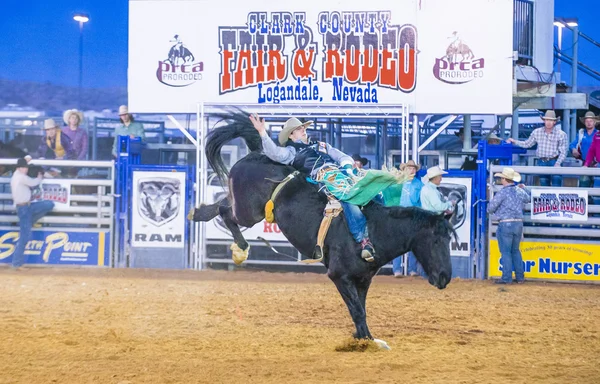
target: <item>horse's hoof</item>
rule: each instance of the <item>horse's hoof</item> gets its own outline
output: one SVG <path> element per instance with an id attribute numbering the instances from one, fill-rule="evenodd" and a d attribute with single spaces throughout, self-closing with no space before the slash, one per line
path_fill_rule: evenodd
<path id="1" fill-rule="evenodd" d="M 188 221 L 192 221 L 194 217 L 195 211 L 196 208 L 191 208 L 187 215 L 187 219 Z"/>
<path id="2" fill-rule="evenodd" d="M 246 260 L 247 260 L 250 247 L 249 244 L 246 250 L 242 250 L 237 244 L 233 243 L 230 248 L 232 251 L 232 259 L 236 265 L 240 265 Z"/>
<path id="3" fill-rule="evenodd" d="M 381 349 L 386 350 L 391 350 L 391 348 L 385 341 L 378 339 L 373 339 L 374 343 Z"/>

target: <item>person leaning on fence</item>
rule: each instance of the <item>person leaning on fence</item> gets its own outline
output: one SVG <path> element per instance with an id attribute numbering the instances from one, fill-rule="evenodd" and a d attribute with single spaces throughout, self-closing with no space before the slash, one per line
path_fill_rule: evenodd
<path id="1" fill-rule="evenodd" d="M 488 214 L 495 215 L 499 222 L 497 230 L 497 234 L 498 244 L 501 255 L 502 275 L 501 279 L 496 281 L 497 284 L 508 284 L 512 283 L 512 272 L 515 271 L 515 279 L 517 283 L 524 283 L 524 270 L 521 252 L 520 251 L 520 244 L 523 232 L 523 210 L 524 204 L 529 202 L 531 198 L 530 194 L 523 184 L 515 185 L 515 182 L 521 182 L 521 176 L 511 168 L 504 168 L 502 172 L 494 174 L 495 177 L 499 177 L 503 187 L 499 192 L 495 194 L 488 207 Z"/>
<path id="2" fill-rule="evenodd" d="M 46 119 L 44 122 L 44 127 L 45 135 L 42 137 L 40 145 L 37 151 L 37 158 L 44 159 L 55 159 L 59 160 L 68 159 L 75 159 L 75 154 L 72 143 L 68 136 L 63 134 L 58 125 L 53 119 Z"/>
<path id="3" fill-rule="evenodd" d="M 544 122 L 544 127 L 535 129 L 527 140 L 522 141 L 510 138 L 506 141 L 523 148 L 529 148 L 537 144 L 536 157 L 537 155 L 537 166 L 550 167 L 560 167 L 566 157 L 567 151 L 567 137 L 566 133 L 556 126 L 557 120 L 555 111 L 549 109 L 542 118 Z M 540 178 L 540 185 L 545 186 L 549 186 L 551 181 L 551 185 L 559 187 L 562 183 L 562 177 L 559 175 L 542 175 Z"/>
<path id="4" fill-rule="evenodd" d="M 400 171 L 409 170 L 410 174 L 414 176 L 412 181 L 404 183 L 402 187 L 402 191 L 400 199 L 400 206 L 405 207 L 421 207 L 420 193 L 424 183 L 415 175 L 421 167 L 412 160 L 410 160 L 406 163 L 401 165 Z M 411 277 L 419 274 L 418 272 L 419 266 L 415 256 L 412 252 L 408 252 L 408 267 L 407 272 Z M 403 276 L 402 271 L 402 255 L 393 260 L 392 267 L 395 278 Z"/>
<path id="5" fill-rule="evenodd" d="M 22 158 L 17 160 L 16 169 L 11 179 L 11 192 L 13 201 L 16 207 L 17 213 L 19 220 L 19 236 L 12 260 L 12 267 L 16 269 L 20 269 L 26 261 L 25 254 L 25 247 L 31 236 L 32 225 L 54 208 L 54 203 L 50 201 L 31 202 L 31 188 L 39 185 L 42 181 L 42 173 L 39 173 L 37 178 L 32 178 L 26 175 L 29 169 L 29 165 L 26 159 Z"/>
<path id="6" fill-rule="evenodd" d="M 146 139 L 143 125 L 139 122 L 135 122 L 134 117 L 128 111 L 128 107 L 125 105 L 121 105 L 118 112 L 120 118 L 121 124 L 116 128 L 115 132 L 115 136 L 112 153 L 113 157 L 117 157 L 117 150 L 118 140 L 119 136 L 128 136 L 132 139 L 141 138 L 142 142 L 146 142 Z"/>
<path id="7" fill-rule="evenodd" d="M 63 120 L 67 126 L 62 129 L 62 134 L 67 136 L 71 140 L 75 159 L 80 160 L 87 160 L 89 141 L 88 135 L 85 129 L 81 128 L 81 124 L 83 123 L 83 113 L 76 109 L 66 110 L 63 116 Z M 75 178 L 78 174 L 80 168 L 76 167 L 70 167 L 67 171 L 68 176 Z"/>

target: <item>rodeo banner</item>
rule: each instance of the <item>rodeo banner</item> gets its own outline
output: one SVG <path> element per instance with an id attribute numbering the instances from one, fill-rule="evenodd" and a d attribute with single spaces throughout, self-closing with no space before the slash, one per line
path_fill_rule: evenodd
<path id="1" fill-rule="evenodd" d="M 25 253 L 29 264 L 81 265 L 94 266 L 109 266 L 110 232 L 77 232 L 73 231 L 59 232 L 33 229 L 31 240 L 26 244 Z M 19 231 L 0 230 L 0 263 L 10 263 L 19 237 Z"/>
<path id="2" fill-rule="evenodd" d="M 555 280 L 580 281 L 600 281 L 600 245 L 587 243 L 565 243 L 537 241 L 527 241 L 521 243 L 520 248 L 522 255 L 525 278 L 533 278 Z M 488 277 L 501 277 L 502 273 L 501 258 L 497 240 L 490 240 L 490 253 Z"/>
<path id="3" fill-rule="evenodd" d="M 43 200 L 48 200 L 54 202 L 54 211 L 60 212 L 61 211 L 66 211 L 69 209 L 70 205 L 71 183 L 67 180 L 58 180 L 46 179 L 38 186 L 32 190 L 32 201 Z"/>
<path id="4" fill-rule="evenodd" d="M 452 240 L 450 244 L 450 250 L 451 256 L 460 256 L 467 257 L 471 256 L 471 226 L 472 204 L 471 200 L 472 196 L 472 179 L 468 178 L 446 177 L 440 185 L 439 190 L 446 199 L 456 201 L 455 212 L 450 219 L 453 226 L 457 233 L 458 241 Z"/>
<path id="5" fill-rule="evenodd" d="M 131 0 L 129 11 L 129 44 L 128 89 L 130 111 L 140 113 L 195 113 L 199 102 L 223 105 L 241 104 L 258 105 L 274 109 L 288 105 L 360 107 L 365 113 L 376 110 L 379 105 L 409 105 L 412 113 L 475 113 L 508 114 L 512 113 L 513 0 L 400 0 L 393 2 L 378 0 L 319 1 L 295 3 L 267 0 L 257 3 L 238 0 L 216 2 L 207 0 Z"/>
<path id="6" fill-rule="evenodd" d="M 134 171 L 132 179 L 131 235 L 131 247 L 168 248 L 184 248 L 185 242 L 186 215 L 185 210 L 186 172 L 166 172 Z"/>
<path id="7" fill-rule="evenodd" d="M 579 222 L 588 220 L 588 194 L 587 190 L 579 190 L 575 189 L 571 190 L 559 189 L 532 189 L 531 198 L 531 219 L 539 221 L 541 220 L 548 221 L 575 221 Z"/>

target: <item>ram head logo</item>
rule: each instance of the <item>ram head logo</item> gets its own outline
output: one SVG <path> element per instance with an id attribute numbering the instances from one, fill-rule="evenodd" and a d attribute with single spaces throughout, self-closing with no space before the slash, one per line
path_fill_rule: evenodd
<path id="1" fill-rule="evenodd" d="M 148 222 L 156 226 L 161 226 L 168 223 L 177 217 L 180 207 L 180 181 L 173 178 L 145 178 L 138 181 L 138 190 L 139 200 L 138 209 L 141 217 Z"/>

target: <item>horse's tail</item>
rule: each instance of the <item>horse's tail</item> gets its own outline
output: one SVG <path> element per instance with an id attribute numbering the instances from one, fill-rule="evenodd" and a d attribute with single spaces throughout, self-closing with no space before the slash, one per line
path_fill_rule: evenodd
<path id="1" fill-rule="evenodd" d="M 212 168 L 217 174 L 222 181 L 225 181 L 229 173 L 228 169 L 224 163 L 220 153 L 222 146 L 234 139 L 241 138 L 245 141 L 250 151 L 254 152 L 262 150 L 262 144 L 260 136 L 253 126 L 249 118 L 249 114 L 239 109 L 233 109 L 228 112 L 214 114 L 218 119 L 219 127 L 214 129 L 208 133 L 205 150 L 207 159 Z"/>

